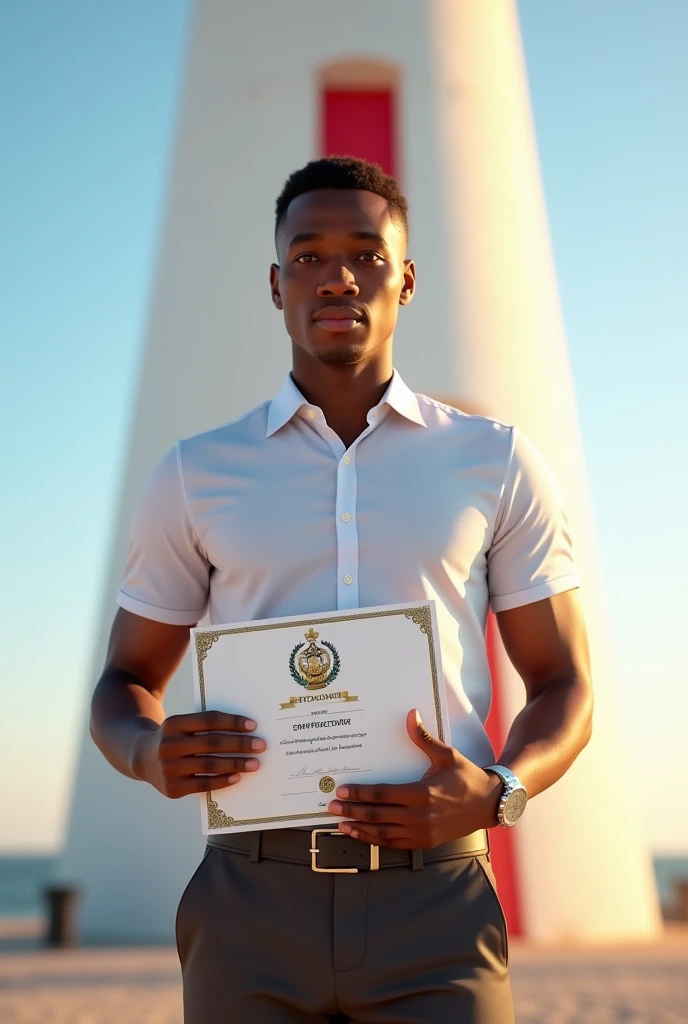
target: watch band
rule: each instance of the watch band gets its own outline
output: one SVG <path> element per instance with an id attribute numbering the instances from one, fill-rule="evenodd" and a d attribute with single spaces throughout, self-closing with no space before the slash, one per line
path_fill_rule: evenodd
<path id="1" fill-rule="evenodd" d="M 513 788 L 522 786 L 517 776 L 509 769 L 500 765 L 494 765 L 486 768 L 483 770 L 493 772 L 499 776 L 505 785 Z"/>

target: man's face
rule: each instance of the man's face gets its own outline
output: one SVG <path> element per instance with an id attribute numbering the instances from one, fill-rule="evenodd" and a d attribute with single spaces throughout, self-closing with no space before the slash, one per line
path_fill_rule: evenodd
<path id="1" fill-rule="evenodd" d="M 376 194 L 361 190 L 320 189 L 305 194 L 292 201 L 279 231 L 277 241 L 280 264 L 271 268 L 271 289 L 275 306 L 284 311 L 285 326 L 294 344 L 316 360 L 333 365 L 352 365 L 360 362 L 384 345 L 391 345 L 399 308 L 410 301 L 414 290 L 415 272 L 412 262 L 405 259 L 406 238 L 402 228 L 392 221 L 386 200 Z"/>

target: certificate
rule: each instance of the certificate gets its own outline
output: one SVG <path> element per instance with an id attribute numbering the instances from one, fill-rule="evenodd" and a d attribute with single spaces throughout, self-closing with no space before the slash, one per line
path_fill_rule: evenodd
<path id="1" fill-rule="evenodd" d="M 256 772 L 243 774 L 239 784 L 201 795 L 203 835 L 320 824 L 342 820 L 326 810 L 336 788 L 347 783 L 400 783 L 420 780 L 430 763 L 409 737 L 405 725 L 408 712 L 417 707 L 427 730 L 446 742 L 450 740 L 434 601 L 360 609 L 198 628 L 191 630 L 196 710 L 217 710 L 246 716 L 258 722 L 256 734 L 265 740 L 268 748 L 258 756 L 262 767 Z"/>

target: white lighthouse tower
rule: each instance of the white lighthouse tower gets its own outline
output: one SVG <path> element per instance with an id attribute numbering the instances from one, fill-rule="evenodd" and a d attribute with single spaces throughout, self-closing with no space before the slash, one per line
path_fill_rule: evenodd
<path id="1" fill-rule="evenodd" d="M 375 160 L 399 178 L 410 202 L 410 252 L 419 267 L 419 289 L 413 304 L 401 313 L 396 364 L 412 388 L 518 425 L 542 450 L 563 486 L 573 530 L 589 625 L 597 700 L 594 738 L 563 781 L 533 801 L 517 830 L 495 833 L 495 861 L 511 930 L 539 940 L 647 937 L 658 929 L 658 908 L 648 860 L 636 829 L 628 772 L 616 726 L 614 680 L 574 398 L 556 287 L 514 0 L 416 0 L 400 7 L 398 0 L 350 0 L 344 9 L 329 0 L 253 1 L 197 0 L 149 323 L 92 675 L 100 672 L 124 560 L 133 503 L 150 469 L 175 440 L 229 420 L 276 392 L 289 366 L 290 344 L 268 297 L 267 270 L 272 259 L 273 202 L 290 172 L 318 155 L 346 153 Z M 196 800 L 167 802 L 152 789 L 119 776 L 85 737 L 79 761 L 62 876 L 83 886 L 82 933 L 85 940 L 164 941 L 171 939 L 177 898 L 202 853 Z M 523 689 L 492 632 L 489 637 L 497 700 L 490 729 L 498 742 L 523 699 Z M 170 686 L 166 707 L 169 713 L 192 709 L 190 670 L 186 661 Z"/>

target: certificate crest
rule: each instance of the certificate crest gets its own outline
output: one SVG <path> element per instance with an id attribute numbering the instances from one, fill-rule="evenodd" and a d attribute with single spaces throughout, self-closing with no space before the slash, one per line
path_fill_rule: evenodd
<path id="1" fill-rule="evenodd" d="M 311 626 L 304 635 L 307 643 L 296 644 L 290 655 L 289 664 L 290 673 L 295 682 L 309 690 L 323 689 L 335 680 L 340 670 L 340 657 L 335 647 L 330 643 L 323 640 L 319 646 L 316 642 L 320 634 Z"/>

